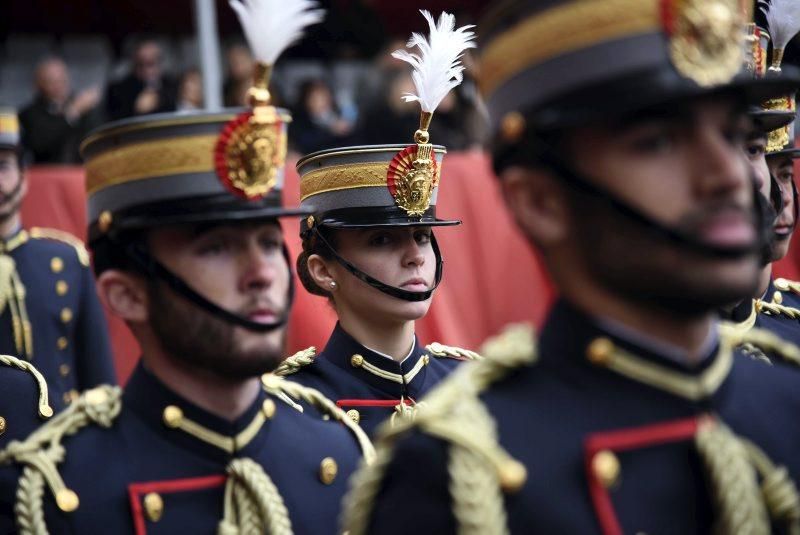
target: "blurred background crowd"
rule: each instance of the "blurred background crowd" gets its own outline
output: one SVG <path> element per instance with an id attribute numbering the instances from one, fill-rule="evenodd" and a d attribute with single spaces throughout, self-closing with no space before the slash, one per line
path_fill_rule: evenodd
<path id="1" fill-rule="evenodd" d="M 103 7 L 93 0 L 70 2 L 71 9 L 53 12 L 53 3 L 32 1 L 26 6 L 11 7 L 13 23 L 0 50 L 0 103 L 18 108 L 29 163 L 64 164 L 79 163 L 78 145 L 89 131 L 106 121 L 151 113 L 202 108 L 204 98 L 197 39 L 193 32 L 190 1 L 182 0 L 163 7 L 147 0 L 122 9 L 114 2 L 114 23 L 103 33 L 95 33 L 91 21 Z M 336 145 L 401 143 L 418 127 L 418 104 L 402 102 L 403 93 L 414 91 L 408 65 L 391 58 L 391 52 L 404 46 L 404 38 L 413 30 L 421 31 L 417 12 L 404 8 L 401 21 L 385 3 L 367 0 L 330 0 L 321 2 L 329 11 L 326 23 L 315 28 L 305 40 L 280 61 L 273 78 L 273 102 L 292 111 L 294 121 L 290 131 L 290 148 L 300 155 Z M 485 140 L 487 123 L 474 81 L 477 65 L 472 54 L 465 57 L 465 82 L 440 105 L 431 131 L 433 140 L 455 151 L 478 149 Z M 221 70 L 224 74 L 222 93 L 225 106 L 244 106 L 252 75 L 253 58 L 224 2 L 216 2 L 220 26 Z M 483 2 L 458 2 L 440 2 L 442 10 L 455 8 L 458 24 L 472 23 L 480 14 Z M 32 16 L 38 2 L 49 17 Z"/>

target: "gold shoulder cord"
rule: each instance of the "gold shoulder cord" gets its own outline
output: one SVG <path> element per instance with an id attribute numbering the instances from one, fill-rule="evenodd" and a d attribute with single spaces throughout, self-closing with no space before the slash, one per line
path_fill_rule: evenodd
<path id="1" fill-rule="evenodd" d="M 720 337 L 731 347 L 754 347 L 766 354 L 778 356 L 788 363 L 798 366 L 800 366 L 800 348 L 768 330 L 757 328 L 752 328 L 746 332 L 742 332 L 723 323 L 719 325 L 720 331 Z"/>
<path id="2" fill-rule="evenodd" d="M 59 241 L 68 244 L 74 248 L 78 257 L 80 263 L 85 267 L 90 266 L 90 260 L 88 252 L 83 242 L 73 235 L 67 232 L 50 228 L 34 227 L 30 229 L 30 237 L 37 239 L 49 239 Z"/>
<path id="3" fill-rule="evenodd" d="M 18 353 L 30 360 L 33 356 L 33 343 L 32 328 L 25 301 L 26 290 L 17 270 L 15 261 L 10 255 L 0 253 L 0 314 L 4 310 L 7 303 L 10 312 L 15 348 Z M 26 239 L 17 239 L 15 245 L 7 242 L 3 248 L 3 252 L 8 252 L 26 242 Z M 27 233 L 23 231 L 18 234 L 16 238 L 27 237 Z"/>
<path id="4" fill-rule="evenodd" d="M 312 346 L 308 348 L 300 351 L 285 359 L 274 372 L 274 375 L 281 376 L 281 377 L 293 374 L 299 371 L 303 367 L 313 363 L 316 356 L 316 348 Z"/>
<path id="5" fill-rule="evenodd" d="M 29 373 L 34 377 L 38 387 L 38 413 L 41 418 L 50 418 L 53 414 L 53 409 L 49 405 L 47 384 L 45 379 L 39 371 L 30 363 L 9 355 L 0 355 L 0 363 L 10 366 Z"/>
<path id="6" fill-rule="evenodd" d="M 12 441 L 0 454 L 0 465 L 14 462 L 25 466 L 18 484 L 14 511 L 20 535 L 48 535 L 43 508 L 44 485 L 48 487 L 61 511 L 68 513 L 77 509 L 79 505 L 79 496 L 67 487 L 55 466 L 63 460 L 66 452 L 61 440 L 92 424 L 107 428 L 111 426 L 121 410 L 121 389 L 116 386 L 103 385 L 82 393 L 76 402 L 35 431 L 25 441 Z"/>
<path id="7" fill-rule="evenodd" d="M 499 444 L 494 420 L 479 398 L 480 393 L 490 385 L 520 367 L 532 365 L 537 360 L 533 329 L 528 325 L 509 326 L 500 336 L 487 341 L 482 352 L 485 358 L 462 366 L 429 393 L 425 405 L 413 422 L 406 421 L 394 427 L 384 424 L 380 429 L 376 460 L 371 466 L 363 466 L 354 476 L 352 488 L 344 502 L 343 530 L 352 535 L 365 535 L 367 531 L 372 508 L 386 470 L 391 461 L 396 442 L 411 429 L 416 428 L 449 444 L 449 457 L 450 493 L 460 535 L 504 535 L 508 532 L 502 492 L 514 492 L 522 487 L 527 476 L 525 467 L 509 455 Z"/>
<path id="8" fill-rule="evenodd" d="M 286 380 L 273 374 L 265 374 L 262 378 L 262 383 L 265 391 L 282 399 L 287 396 L 296 400 L 305 402 L 321 411 L 325 415 L 343 424 L 355 437 L 361 449 L 365 464 L 371 464 L 375 457 L 375 451 L 371 441 L 363 430 L 334 403 L 317 390 Z"/>
<path id="9" fill-rule="evenodd" d="M 437 342 L 434 342 L 426 346 L 426 350 L 431 354 L 437 357 L 448 358 L 453 358 L 467 360 L 481 360 L 483 357 L 479 354 L 473 351 L 457 347 L 444 345 Z"/>

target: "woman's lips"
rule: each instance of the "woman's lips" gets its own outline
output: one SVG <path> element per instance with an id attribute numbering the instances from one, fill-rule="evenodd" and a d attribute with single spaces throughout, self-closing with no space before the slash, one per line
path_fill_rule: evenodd
<path id="1" fill-rule="evenodd" d="M 426 291 L 430 288 L 427 283 L 424 279 L 420 278 L 415 278 L 405 281 L 400 287 L 412 291 Z"/>
<path id="2" fill-rule="evenodd" d="M 748 246 L 752 244 L 756 238 L 756 231 L 750 219 L 742 213 L 738 211 L 732 211 L 719 214 L 711 217 L 701 224 L 698 230 L 698 234 L 704 242 L 712 245 L 726 247 Z"/>
<path id="3" fill-rule="evenodd" d="M 269 309 L 257 309 L 250 312 L 247 316 L 249 320 L 259 323 L 271 323 L 277 320 L 277 316 L 275 312 Z"/>

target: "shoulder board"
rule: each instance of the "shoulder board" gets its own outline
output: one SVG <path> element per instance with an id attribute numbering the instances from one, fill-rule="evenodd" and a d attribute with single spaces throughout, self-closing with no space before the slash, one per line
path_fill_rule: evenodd
<path id="1" fill-rule="evenodd" d="M 42 374 L 30 363 L 15 357 L 7 355 L 0 355 L 0 364 L 18 369 L 31 374 L 34 378 L 37 384 L 39 392 L 38 401 L 38 414 L 43 418 L 49 418 L 53 416 L 53 409 L 50 407 L 48 397 L 48 389 L 46 381 Z"/>
<path id="2" fill-rule="evenodd" d="M 332 419 L 341 423 L 350 430 L 360 445 L 366 463 L 372 463 L 375 457 L 375 450 L 370 440 L 366 434 L 343 410 L 317 390 L 283 378 L 277 375 L 269 373 L 263 375 L 261 379 L 264 391 L 275 396 L 291 405 L 295 405 L 299 402 L 306 403 L 316 408 L 322 415 L 323 419 L 328 420 Z"/>
<path id="3" fill-rule="evenodd" d="M 770 302 L 758 299 L 756 299 L 754 307 L 757 313 L 773 316 L 784 316 L 793 319 L 800 319 L 800 309 L 788 306 L 775 302 Z"/>
<path id="4" fill-rule="evenodd" d="M 71 246 L 75 249 L 80 262 L 84 267 L 88 267 L 90 263 L 89 255 L 83 242 L 78 238 L 67 232 L 56 229 L 40 227 L 32 227 L 29 232 L 31 238 L 38 239 L 48 239 L 61 242 Z"/>
<path id="5" fill-rule="evenodd" d="M 746 355 L 769 361 L 767 355 L 780 358 L 786 362 L 800 367 L 800 347 L 767 330 L 755 327 L 745 332 L 739 331 L 722 322 L 719 327 L 721 340 L 730 347 L 742 348 Z"/>
<path id="6" fill-rule="evenodd" d="M 18 484 L 15 508 L 17 524 L 23 533 L 48 533 L 42 511 L 45 485 L 49 488 L 59 509 L 64 512 L 73 512 L 79 506 L 79 496 L 66 486 L 56 467 L 64 458 L 63 438 L 75 434 L 85 427 L 92 424 L 107 428 L 111 426 L 120 412 L 122 404 L 122 390 L 119 386 L 101 385 L 85 392 L 71 405 L 36 430 L 23 441 L 12 441 L 0 454 L 0 465 L 12 462 L 25 466 Z"/>
<path id="7" fill-rule="evenodd" d="M 483 358 L 481 355 L 473 351 L 457 347 L 444 345 L 437 342 L 433 342 L 424 348 L 433 356 L 441 358 L 451 358 L 459 360 L 479 360 Z"/>
<path id="8" fill-rule="evenodd" d="M 506 326 L 501 333 L 487 339 L 482 346 L 480 352 L 487 358 L 506 365 L 516 365 L 535 363 L 537 354 L 535 329 L 529 323 L 514 323 Z"/>
<path id="9" fill-rule="evenodd" d="M 275 375 L 283 377 L 297 372 L 303 367 L 312 363 L 316 356 L 316 348 L 312 346 L 308 348 L 300 351 L 286 358 L 273 373 Z"/>

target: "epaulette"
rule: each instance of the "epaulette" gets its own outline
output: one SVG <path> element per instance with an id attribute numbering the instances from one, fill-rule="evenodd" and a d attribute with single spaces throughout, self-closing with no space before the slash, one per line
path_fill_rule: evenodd
<path id="1" fill-rule="evenodd" d="M 796 366 L 800 366 L 800 347 L 765 329 L 754 327 L 744 332 L 724 322 L 719 325 L 720 338 L 732 347 L 739 347 L 748 355 L 771 363 L 770 357 L 777 357 Z"/>
<path id="2" fill-rule="evenodd" d="M 788 279 L 782 278 L 776 278 L 773 282 L 773 284 L 777 290 L 782 291 L 790 291 L 795 294 L 800 295 L 800 282 L 794 281 Z"/>
<path id="3" fill-rule="evenodd" d="M 297 402 L 304 402 L 317 409 L 325 420 L 332 419 L 341 423 L 350 430 L 358 442 L 366 463 L 371 464 L 375 457 L 375 450 L 368 436 L 343 410 L 317 390 L 282 378 L 272 373 L 263 374 L 261 378 L 264 391 L 274 396 L 296 408 Z M 298 409 L 302 412 L 302 408 Z"/>
<path id="4" fill-rule="evenodd" d="M 0 364 L 18 369 L 31 374 L 34 378 L 38 387 L 38 413 L 40 417 L 46 419 L 52 417 L 54 412 L 52 408 L 49 404 L 48 393 L 48 389 L 46 381 L 42 374 L 30 363 L 19 358 L 8 355 L 0 355 Z"/>
<path id="5" fill-rule="evenodd" d="M 373 464 L 358 471 L 354 477 L 344 505 L 344 528 L 351 535 L 366 535 L 370 517 L 370 513 L 386 472 L 391 462 L 397 441 L 413 429 L 443 441 L 448 447 L 448 463 L 449 485 L 454 516 L 461 533 L 498 533 L 498 527 L 506 526 L 503 493 L 514 493 L 523 486 L 527 478 L 527 469 L 500 445 L 494 418 L 480 398 L 481 392 L 519 367 L 529 365 L 536 361 L 536 346 L 531 325 L 517 325 L 508 326 L 503 333 L 487 342 L 483 348 L 488 351 L 481 360 L 462 366 L 435 387 L 427 396 L 424 410 L 420 410 L 413 421 L 405 421 L 393 427 L 385 424 L 379 430 L 376 459 Z"/>
<path id="6" fill-rule="evenodd" d="M 83 242 L 72 234 L 61 230 L 41 227 L 32 227 L 29 231 L 30 237 L 36 239 L 48 239 L 61 242 L 71 246 L 75 249 L 76 253 L 81 264 L 85 267 L 90 266 L 90 259 L 89 254 Z"/>
<path id="7" fill-rule="evenodd" d="M 61 412 L 22 441 L 12 441 L 0 453 L 0 465 L 14 463 L 24 466 L 18 485 L 14 510 L 19 533 L 26 535 L 48 533 L 45 521 L 43 498 L 45 484 L 49 488 L 59 509 L 67 513 L 74 511 L 79 507 L 79 496 L 66 486 L 56 467 L 65 457 L 62 443 L 63 437 L 72 436 L 91 423 L 108 429 L 120 413 L 122 405 L 122 390 L 119 386 L 102 385 L 85 392 L 65 410 Z"/>
<path id="8" fill-rule="evenodd" d="M 300 351 L 286 358 L 273 373 L 275 375 L 283 377 L 297 372 L 303 367 L 312 363 L 316 356 L 316 348 L 313 346 Z"/>
<path id="9" fill-rule="evenodd" d="M 481 355 L 473 351 L 457 347 L 444 345 L 437 342 L 433 342 L 424 348 L 432 355 L 439 358 L 451 358 L 459 360 L 479 360 L 483 358 Z"/>

